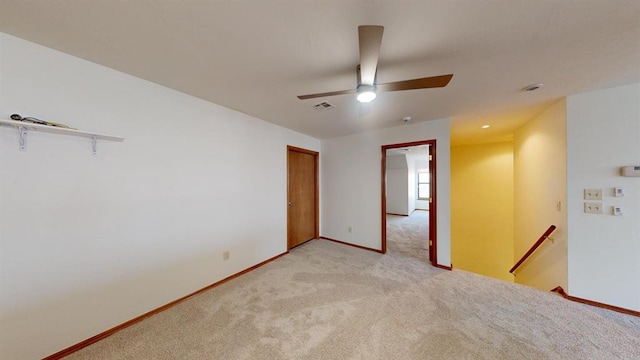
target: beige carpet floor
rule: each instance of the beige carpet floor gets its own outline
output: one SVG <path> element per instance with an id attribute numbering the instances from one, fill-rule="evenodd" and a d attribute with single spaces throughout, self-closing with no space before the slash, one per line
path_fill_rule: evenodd
<path id="1" fill-rule="evenodd" d="M 428 247 L 429 227 L 429 212 L 422 210 L 416 210 L 409 216 L 391 215 L 387 214 L 387 228 L 388 252 L 394 254 L 421 259 L 429 261 Z"/>
<path id="2" fill-rule="evenodd" d="M 635 317 L 610 313 L 571 302 L 553 294 L 463 271 L 446 271 L 430 266 L 426 258 L 426 243 L 410 240 L 419 228 L 406 219 L 389 219 L 400 224 L 390 231 L 388 254 L 383 255 L 324 240 L 313 240 L 295 249 L 289 254 L 251 272 L 195 297 L 67 357 L 67 359 L 640 359 L 640 322 Z"/>

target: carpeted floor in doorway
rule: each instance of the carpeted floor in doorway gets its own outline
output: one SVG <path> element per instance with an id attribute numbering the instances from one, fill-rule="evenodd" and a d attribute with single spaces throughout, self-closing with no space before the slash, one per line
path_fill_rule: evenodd
<path id="1" fill-rule="evenodd" d="M 640 323 L 629 315 L 622 322 L 549 293 L 458 270 L 446 271 L 430 266 L 426 258 L 426 246 L 409 242 L 406 235 L 400 239 L 389 238 L 389 253 L 383 255 L 323 240 L 315 240 L 295 249 L 289 254 L 251 272 L 204 293 L 71 355 L 66 359 L 640 359 Z"/>
<path id="2" fill-rule="evenodd" d="M 422 210 L 415 210 L 410 216 L 390 215 L 386 214 L 387 228 L 387 240 L 388 252 L 396 254 L 403 254 L 410 257 L 427 260 L 429 259 L 428 247 L 429 235 L 429 212 Z"/>

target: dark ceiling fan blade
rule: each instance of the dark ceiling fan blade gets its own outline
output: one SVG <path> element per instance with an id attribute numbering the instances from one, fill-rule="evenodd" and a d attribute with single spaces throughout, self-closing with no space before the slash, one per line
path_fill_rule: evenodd
<path id="1" fill-rule="evenodd" d="M 381 84 L 376 84 L 376 91 L 396 91 L 418 89 L 445 87 L 450 81 L 453 76 L 453 74 L 444 75 L 400 81 Z"/>
<path id="2" fill-rule="evenodd" d="M 375 81 L 376 73 L 384 27 L 382 26 L 365 25 L 358 27 L 360 60 L 360 71 L 361 73 L 360 84 L 373 85 Z"/>
<path id="3" fill-rule="evenodd" d="M 339 95 L 355 93 L 357 89 L 349 89 L 351 90 L 346 90 L 330 92 L 312 94 L 304 95 L 298 95 L 297 97 L 301 100 L 323 97 Z"/>

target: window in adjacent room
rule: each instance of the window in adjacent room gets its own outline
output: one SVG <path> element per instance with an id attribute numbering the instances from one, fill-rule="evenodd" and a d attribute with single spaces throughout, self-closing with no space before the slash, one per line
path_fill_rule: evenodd
<path id="1" fill-rule="evenodd" d="M 430 175 L 428 169 L 418 169 L 417 174 L 418 179 L 417 183 L 418 191 L 418 200 L 428 200 L 430 197 Z"/>

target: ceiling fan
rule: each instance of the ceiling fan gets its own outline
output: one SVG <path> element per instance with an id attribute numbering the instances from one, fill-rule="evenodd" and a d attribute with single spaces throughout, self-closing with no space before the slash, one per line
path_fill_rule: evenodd
<path id="1" fill-rule="evenodd" d="M 369 102 L 376 98 L 376 92 L 395 91 L 434 88 L 443 87 L 447 85 L 453 76 L 452 74 L 421 78 L 380 84 L 376 83 L 378 62 L 384 26 L 364 25 L 358 27 L 360 60 L 360 63 L 357 68 L 357 87 L 353 89 L 296 96 L 301 100 L 354 93 L 358 93 L 357 99 L 361 102 Z"/>

